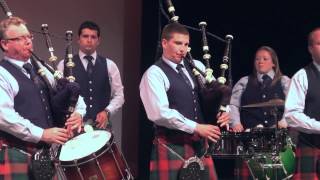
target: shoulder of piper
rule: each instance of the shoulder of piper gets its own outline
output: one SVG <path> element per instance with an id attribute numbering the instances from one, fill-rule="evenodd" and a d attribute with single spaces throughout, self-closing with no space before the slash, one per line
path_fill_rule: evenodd
<path id="1" fill-rule="evenodd" d="M 294 79 L 298 79 L 302 77 L 307 75 L 306 72 L 305 68 L 302 68 L 300 69 L 293 75 L 291 79 L 293 80 Z"/>
<path id="2" fill-rule="evenodd" d="M 150 66 L 144 73 L 142 77 L 148 77 L 156 75 L 163 75 L 161 74 L 165 75 L 161 68 L 158 66 L 154 64 Z"/>
<path id="3" fill-rule="evenodd" d="M 108 66 L 108 69 L 110 67 L 119 69 L 117 67 L 117 66 L 116 62 L 113 60 L 107 57 L 105 58 Z"/>
<path id="4" fill-rule="evenodd" d="M 15 78 L 13 76 L 8 70 L 1 66 L 0 67 L 0 83 L 1 81 L 6 82 L 16 82 Z"/>
<path id="5" fill-rule="evenodd" d="M 193 60 L 193 61 L 196 67 L 203 71 L 205 71 L 206 67 L 205 66 L 200 60 L 194 59 Z"/>

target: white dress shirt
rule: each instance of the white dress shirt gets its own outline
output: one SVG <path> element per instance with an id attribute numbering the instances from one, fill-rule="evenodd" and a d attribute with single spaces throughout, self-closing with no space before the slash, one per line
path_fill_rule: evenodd
<path id="1" fill-rule="evenodd" d="M 14 100 L 15 96 L 19 93 L 19 87 L 18 83 L 14 77 L 4 68 L 0 65 L 0 130 L 11 134 L 25 141 L 36 143 L 39 142 L 42 136 L 44 129 L 35 125 L 28 119 L 26 119 L 18 114 L 14 108 Z M 22 66 L 26 63 L 24 62 L 12 59 L 6 57 L 4 58 L 21 70 L 26 76 L 30 78 L 29 74 L 26 71 Z M 86 111 L 86 107 L 82 97 L 79 97 L 76 107 L 75 111 L 79 113 L 83 117 Z M 39 63 L 38 63 L 40 67 L 44 68 L 46 76 L 51 84 L 55 87 L 55 82 L 53 77 L 51 73 Z M 28 62 L 30 63 L 30 59 Z"/>
<path id="2" fill-rule="evenodd" d="M 124 95 L 123 90 L 124 88 L 121 79 L 120 73 L 118 68 L 116 64 L 111 60 L 107 58 L 106 59 L 107 64 L 109 79 L 109 81 L 111 89 L 110 102 L 105 109 L 111 114 L 115 113 L 116 112 L 121 108 L 124 103 Z M 86 71 L 88 63 L 88 61 L 83 57 L 87 55 L 81 51 L 79 51 L 79 56 L 82 63 Z M 63 60 L 59 62 L 58 67 L 57 67 L 59 71 L 63 72 L 64 68 L 64 62 Z M 97 52 L 96 51 L 91 55 L 93 58 L 92 63 L 95 64 L 97 56 Z"/>
<path id="3" fill-rule="evenodd" d="M 285 114 L 284 114 L 289 126 L 297 129 L 298 130 L 310 134 L 308 133 L 320 134 L 320 121 L 317 120 L 313 118 L 311 118 L 304 113 L 305 104 L 305 100 L 308 88 L 308 81 L 306 72 L 304 68 L 298 71 L 292 78 L 288 94 L 285 105 Z M 320 65 L 313 62 L 313 63 L 320 72 Z"/>
<path id="4" fill-rule="evenodd" d="M 180 130 L 192 134 L 194 131 L 197 124 L 194 120 L 189 119 L 183 116 L 181 113 L 174 109 L 169 108 L 169 103 L 168 98 L 166 93 L 170 87 L 170 83 L 167 77 L 163 71 L 157 65 L 152 65 L 144 74 L 140 83 L 140 95 L 146 112 L 149 120 L 153 121 L 156 124 L 171 129 Z M 177 64 L 174 63 L 169 60 L 162 57 L 165 63 L 166 63 L 174 70 L 178 73 L 176 69 Z M 204 71 L 205 67 L 200 61 L 194 60 L 195 64 L 200 70 Z M 193 81 L 191 77 L 187 71 L 183 67 L 185 73 L 194 87 Z"/>

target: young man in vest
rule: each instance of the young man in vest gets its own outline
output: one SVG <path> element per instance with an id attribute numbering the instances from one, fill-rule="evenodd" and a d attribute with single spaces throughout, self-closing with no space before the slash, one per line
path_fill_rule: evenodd
<path id="1" fill-rule="evenodd" d="M 123 87 L 119 71 L 116 65 L 113 61 L 98 54 L 97 49 L 100 44 L 101 39 L 100 34 L 100 27 L 95 23 L 91 21 L 85 21 L 80 26 L 78 32 L 78 38 L 79 50 L 78 54 L 74 55 L 73 60 L 75 64 L 73 71 L 76 81 L 76 82 L 80 84 L 81 94 L 84 98 L 87 108 L 87 112 L 84 118 L 85 123 L 90 123 L 94 125 L 98 128 L 106 128 L 109 122 L 110 115 L 115 113 L 122 107 L 124 100 Z M 59 64 L 58 69 L 66 73 L 65 62 L 61 61 Z"/>
<path id="2" fill-rule="evenodd" d="M 150 165 L 150 179 L 171 180 L 175 180 L 182 174 L 181 170 L 185 161 L 192 157 L 202 158 L 201 161 L 204 165 L 204 172 L 201 177 L 208 180 L 215 180 L 217 177 L 211 156 L 203 157 L 205 146 L 206 148 L 206 140 L 216 142 L 220 137 L 220 131 L 218 126 L 207 124 L 201 112 L 198 95 L 199 89 L 190 68 L 189 64 L 184 60 L 186 55 L 189 44 L 189 33 L 185 27 L 178 23 L 172 23 L 165 26 L 162 32 L 162 43 L 163 53 L 161 58 L 145 72 L 140 83 L 140 95 L 148 117 L 155 125 L 155 136 L 152 149 Z M 217 115 L 218 123 L 222 123 L 222 126 L 227 124 L 229 120 L 229 115 L 225 113 Z M 199 61 L 194 60 L 195 65 L 204 71 L 204 65 Z"/>

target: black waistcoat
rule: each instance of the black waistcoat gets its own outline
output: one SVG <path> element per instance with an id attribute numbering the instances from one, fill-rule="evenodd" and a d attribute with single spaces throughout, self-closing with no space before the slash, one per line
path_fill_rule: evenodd
<path id="1" fill-rule="evenodd" d="M 195 83 L 195 88 L 193 89 L 185 82 L 182 76 L 181 76 L 167 64 L 162 60 L 159 60 L 154 64 L 161 68 L 166 75 L 170 83 L 170 87 L 167 92 L 167 96 L 169 101 L 169 106 L 171 109 L 175 109 L 187 118 L 200 123 L 203 122 L 203 118 L 201 113 L 200 104 L 199 106 L 198 88 Z M 185 67 L 189 74 L 191 74 L 191 68 L 190 70 L 189 66 L 185 65 Z M 195 82 L 194 77 L 191 75 L 193 79 L 194 83 Z"/>
<path id="2" fill-rule="evenodd" d="M 99 56 L 97 56 L 95 64 L 93 68 L 93 72 L 91 78 L 89 78 L 87 73 L 78 55 L 74 55 L 73 59 L 75 66 L 73 70 L 75 78 L 76 78 L 76 82 L 80 84 L 81 94 L 84 98 L 84 100 L 87 106 L 85 120 L 90 119 L 96 120 L 96 114 L 105 109 L 105 107 L 109 104 L 110 100 L 111 89 L 109 81 L 109 76 L 108 74 L 106 58 Z"/>
<path id="3" fill-rule="evenodd" d="M 6 60 L 1 60 L 0 65 L 6 69 L 16 80 L 18 82 L 19 90 L 18 94 L 14 98 L 14 107 L 15 111 L 25 118 L 29 120 L 34 124 L 42 128 L 47 128 L 52 127 L 52 119 L 51 108 L 49 105 L 48 87 L 45 87 L 45 83 L 41 81 L 41 86 L 36 86 L 34 82 L 23 74 L 21 70 Z M 10 141 L 20 142 L 20 140 L 5 132 L 1 132 L 1 135 L 5 137 L 6 139 L 10 139 Z"/>
<path id="4" fill-rule="evenodd" d="M 281 83 L 281 79 L 272 86 L 271 85 L 263 89 L 261 87 L 261 83 L 258 82 L 256 78 L 249 76 L 248 83 L 244 92 L 241 97 L 241 106 L 251 104 L 265 102 L 275 98 L 279 98 L 285 100 L 285 94 L 283 93 L 283 89 Z M 272 108 L 241 108 L 240 115 L 241 122 L 245 129 L 248 128 L 252 128 L 261 123 L 264 127 L 268 127 L 275 124 L 275 117 L 271 114 Z M 277 119 L 279 120 L 282 116 L 283 112 L 283 108 L 277 108 Z"/>
<path id="5" fill-rule="evenodd" d="M 319 120 L 320 118 L 320 113 L 319 109 L 320 105 L 320 80 L 320 74 L 313 63 L 312 63 L 305 67 L 305 69 L 307 74 L 308 84 L 308 88 L 305 101 L 305 106 L 304 113 L 311 118 L 316 118 L 314 119 Z"/>
<path id="6" fill-rule="evenodd" d="M 320 103 L 320 90 L 319 92 L 320 86 L 319 84 L 320 80 L 320 74 L 319 72 L 313 63 L 311 63 L 304 68 L 306 72 L 308 81 L 308 89 L 306 94 L 305 103 L 304 113 L 311 118 L 313 118 L 318 121 L 319 121 L 320 115 L 319 109 Z M 298 147 L 302 147 L 307 146 L 313 148 L 315 147 L 320 148 L 320 140 L 319 142 L 320 135 L 318 134 L 309 134 L 301 132 L 299 133 L 298 146 Z"/>

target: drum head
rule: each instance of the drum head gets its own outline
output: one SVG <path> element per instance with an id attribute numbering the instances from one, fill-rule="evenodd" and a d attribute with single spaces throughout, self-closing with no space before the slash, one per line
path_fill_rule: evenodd
<path id="1" fill-rule="evenodd" d="M 81 158 L 86 157 L 102 148 L 110 139 L 112 135 L 111 134 L 110 132 L 102 130 L 95 130 L 97 131 L 88 132 L 80 135 L 73 138 L 68 141 L 62 146 L 59 158 L 60 161 L 68 161 L 77 160 Z"/>

